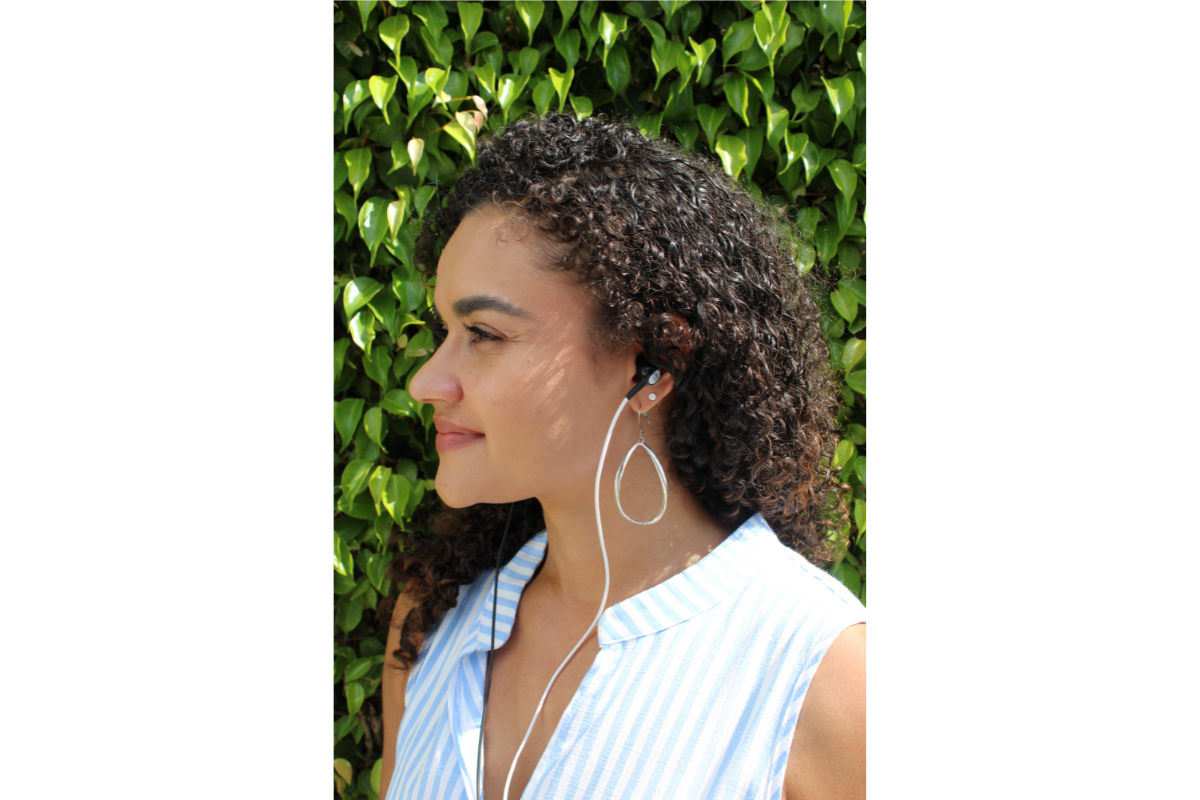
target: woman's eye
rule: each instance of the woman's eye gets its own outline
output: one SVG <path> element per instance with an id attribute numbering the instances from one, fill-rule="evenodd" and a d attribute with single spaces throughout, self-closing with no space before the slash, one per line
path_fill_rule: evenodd
<path id="1" fill-rule="evenodd" d="M 475 326 L 464 326 L 468 332 L 472 333 L 471 345 L 477 344 L 481 341 L 493 341 L 499 338 L 482 330 Z"/>
<path id="2" fill-rule="evenodd" d="M 475 326 L 470 326 L 464 325 L 464 329 L 471 335 L 469 342 L 472 346 L 484 341 L 495 341 L 500 338 L 491 334 Z M 444 325 L 437 323 L 430 323 L 429 328 L 433 338 L 435 349 L 443 344 L 448 335 L 448 330 Z"/>

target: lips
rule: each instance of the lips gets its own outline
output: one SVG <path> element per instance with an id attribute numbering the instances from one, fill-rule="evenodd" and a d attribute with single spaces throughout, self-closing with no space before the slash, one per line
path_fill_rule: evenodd
<path id="1" fill-rule="evenodd" d="M 485 437 L 482 433 L 450 422 L 446 420 L 435 417 L 433 421 L 438 432 L 435 441 L 436 448 L 439 453 L 444 453 L 482 441 Z"/>

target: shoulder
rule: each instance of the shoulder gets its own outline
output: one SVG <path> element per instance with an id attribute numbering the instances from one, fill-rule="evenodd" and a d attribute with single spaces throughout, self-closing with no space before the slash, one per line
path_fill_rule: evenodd
<path id="1" fill-rule="evenodd" d="M 783 800 L 819 800 L 823 798 L 865 798 L 865 660 L 866 642 L 865 625 L 850 626 L 840 633 L 824 654 L 806 693 L 790 749 L 784 777 Z"/>

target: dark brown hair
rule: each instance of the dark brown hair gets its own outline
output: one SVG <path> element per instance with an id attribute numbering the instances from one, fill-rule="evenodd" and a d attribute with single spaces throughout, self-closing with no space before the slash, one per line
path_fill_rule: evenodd
<path id="1" fill-rule="evenodd" d="M 751 195 L 708 157 L 684 152 L 666 139 L 647 139 L 629 121 L 600 115 L 580 121 L 563 114 L 517 119 L 491 138 L 478 141 L 477 167 L 467 168 L 435 214 L 426 215 L 415 258 L 427 276 L 434 271 L 435 256 L 470 210 L 493 204 L 530 223 L 551 243 L 547 267 L 572 273 L 595 300 L 594 339 L 617 352 L 637 341 L 651 361 L 670 370 L 677 380 L 665 421 L 666 443 L 676 476 L 716 520 L 737 525 L 759 511 L 784 543 L 817 562 L 828 560 L 827 536 L 847 517 L 842 489 L 830 467 L 837 436 L 835 417 L 838 401 L 816 307 L 791 254 L 792 226 L 780 209 Z M 391 568 L 414 603 L 403 624 L 396 660 L 406 669 L 415 661 L 420 640 L 457 602 L 458 589 L 494 566 L 510 505 L 477 505 L 461 509 L 442 508 L 429 523 L 433 536 L 402 534 L 402 551 Z M 533 498 L 516 503 L 502 558 L 507 560 L 544 525 L 540 504 Z M 673 324 L 668 312 L 679 314 L 688 324 L 687 332 Z"/>

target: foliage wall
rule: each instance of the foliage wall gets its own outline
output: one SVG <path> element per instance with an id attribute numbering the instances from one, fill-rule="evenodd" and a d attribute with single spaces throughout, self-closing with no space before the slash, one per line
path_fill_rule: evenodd
<path id="1" fill-rule="evenodd" d="M 864 600 L 866 568 L 865 289 L 865 10 L 856 2 L 419 2 L 335 2 L 334 7 L 334 77 L 335 577 L 335 788 L 346 798 L 376 797 L 382 736 L 379 693 L 388 617 L 395 589 L 388 576 L 396 529 L 422 531 L 424 511 L 432 506 L 437 460 L 429 405 L 415 403 L 406 391 L 410 378 L 432 353 L 432 337 L 424 322 L 432 293 L 415 268 L 412 253 L 423 215 L 436 209 L 440 194 L 474 158 L 476 138 L 529 111 L 629 116 L 647 136 L 663 136 L 717 161 L 747 189 L 786 209 L 796 225 L 795 266 L 813 277 L 834 362 L 844 378 L 843 438 L 835 459 L 854 499 L 852 519 L 838 535 L 838 557 L 829 570 Z"/>

